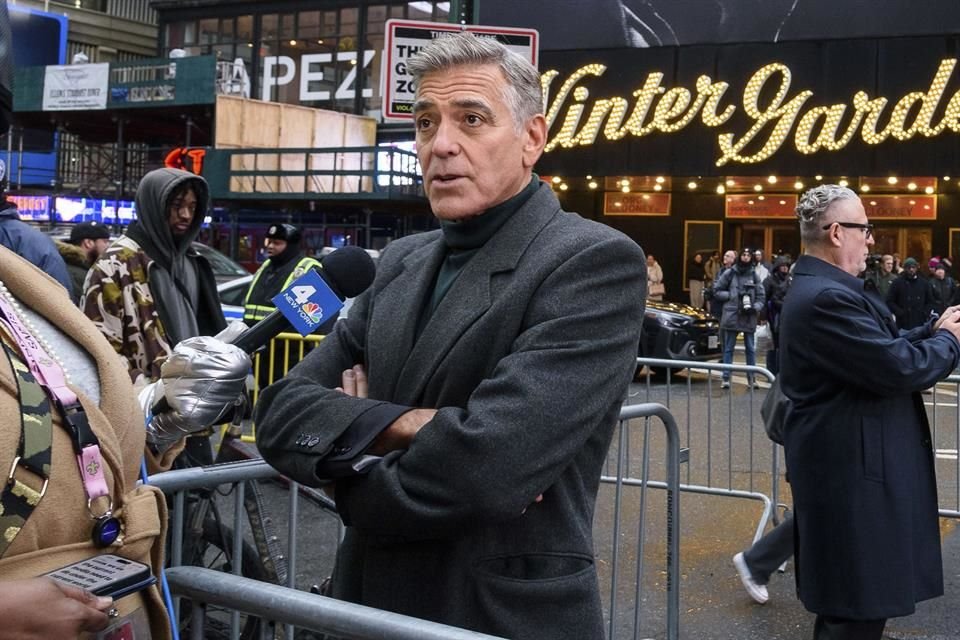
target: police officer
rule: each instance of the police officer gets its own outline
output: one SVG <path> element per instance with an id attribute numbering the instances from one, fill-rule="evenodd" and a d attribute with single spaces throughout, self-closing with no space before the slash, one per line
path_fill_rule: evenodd
<path id="1" fill-rule="evenodd" d="M 265 247 L 268 258 L 256 272 L 244 302 L 244 322 L 251 327 L 276 309 L 271 299 L 287 288 L 298 278 L 311 268 L 320 266 L 319 260 L 304 255 L 300 248 L 301 232 L 296 226 L 285 223 L 271 225 L 266 234 Z M 257 382 L 260 388 L 278 379 L 300 359 L 300 348 L 284 349 L 275 343 L 268 348 L 267 354 L 258 357 Z M 272 372 L 269 364 L 272 360 Z"/>
<path id="2" fill-rule="evenodd" d="M 256 273 L 246 296 L 243 320 L 247 325 L 252 326 L 275 310 L 275 305 L 271 302 L 272 298 L 285 289 L 308 270 L 320 264 L 315 258 L 305 256 L 300 249 L 301 231 L 293 225 L 284 223 L 271 225 L 266 234 L 265 247 L 268 258 Z"/>

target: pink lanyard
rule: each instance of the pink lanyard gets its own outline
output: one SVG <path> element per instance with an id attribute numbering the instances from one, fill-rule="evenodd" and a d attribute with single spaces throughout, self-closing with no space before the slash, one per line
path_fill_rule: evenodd
<path id="1" fill-rule="evenodd" d="M 18 343 L 23 356 L 36 379 L 46 390 L 60 409 L 65 427 L 70 433 L 83 483 L 88 500 L 88 510 L 92 505 L 93 500 L 109 495 L 98 439 L 90 427 L 84 410 L 75 393 L 68 388 L 63 370 L 23 325 L 18 315 L 4 295 L 0 295 L 0 319 Z"/>

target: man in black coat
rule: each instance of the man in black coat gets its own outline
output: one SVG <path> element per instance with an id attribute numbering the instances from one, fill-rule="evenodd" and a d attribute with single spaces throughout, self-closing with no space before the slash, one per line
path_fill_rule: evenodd
<path id="1" fill-rule="evenodd" d="M 904 272 L 891 284 L 887 297 L 887 303 L 890 309 L 894 314 L 898 327 L 905 329 L 911 329 L 922 325 L 929 320 L 930 313 L 934 306 L 933 295 L 927 280 L 918 275 L 918 263 L 914 258 L 908 257 L 904 262 Z"/>
<path id="2" fill-rule="evenodd" d="M 794 501 L 798 593 L 805 607 L 817 615 L 813 638 L 880 640 L 887 618 L 912 614 L 916 602 L 942 595 L 943 589 L 936 481 L 931 435 L 920 392 L 950 374 L 960 361 L 960 307 L 949 307 L 938 321 L 900 332 L 884 302 L 858 278 L 873 242 L 865 211 L 855 192 L 833 185 L 822 185 L 803 194 L 797 208 L 805 254 L 797 262 L 781 320 L 781 386 L 793 405 L 785 421 L 784 445 Z"/>

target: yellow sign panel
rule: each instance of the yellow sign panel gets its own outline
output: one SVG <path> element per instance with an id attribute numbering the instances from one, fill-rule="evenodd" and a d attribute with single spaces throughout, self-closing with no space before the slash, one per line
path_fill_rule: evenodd
<path id="1" fill-rule="evenodd" d="M 742 99 L 743 111 L 754 122 L 746 132 L 720 131 L 717 139 L 721 155 L 715 162 L 718 167 L 731 163 L 753 164 L 770 159 L 790 138 L 797 152 L 805 154 L 844 149 L 857 135 L 867 144 L 877 145 L 891 138 L 904 142 L 918 135 L 931 138 L 948 131 L 960 133 L 960 90 L 951 96 L 939 121 L 934 123 L 934 116 L 944 98 L 946 86 L 957 64 L 956 57 L 942 60 L 927 92 L 910 92 L 901 97 L 888 109 L 893 100 L 883 96 L 871 97 L 865 90 L 855 93 L 849 102 L 830 105 L 814 105 L 814 91 L 804 90 L 791 94 L 792 73 L 787 65 L 777 62 L 766 65 L 755 72 L 744 88 Z M 663 72 L 649 73 L 643 86 L 630 94 L 631 98 L 616 96 L 590 100 L 590 91 L 583 85 L 592 76 L 601 77 L 608 67 L 601 64 L 589 64 L 577 70 L 551 94 L 551 89 L 559 74 L 555 69 L 543 73 L 541 81 L 547 103 L 546 119 L 551 131 L 555 122 L 561 122 L 559 129 L 548 141 L 545 151 L 593 145 L 602 131 L 605 140 L 615 141 L 627 136 L 642 137 L 656 132 L 673 133 L 686 127 L 698 117 L 706 127 L 723 128 L 738 108 L 724 99 L 730 84 L 702 75 L 697 79 L 693 91 L 684 87 L 662 87 Z M 761 95 L 774 97 L 764 104 L 759 103 Z"/>

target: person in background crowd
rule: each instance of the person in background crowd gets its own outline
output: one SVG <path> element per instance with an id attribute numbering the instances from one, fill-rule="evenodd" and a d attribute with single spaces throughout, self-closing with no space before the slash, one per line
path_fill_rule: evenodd
<path id="1" fill-rule="evenodd" d="M 755 249 L 753 254 L 756 272 L 762 283 L 769 275 L 772 269 L 772 265 L 764 260 L 764 252 L 760 249 Z"/>
<path id="2" fill-rule="evenodd" d="M 412 115 L 425 190 L 441 229 L 394 239 L 381 254 L 373 287 L 357 297 L 350 312 L 291 373 L 261 392 L 255 416 L 259 449 L 266 460 L 291 478 L 314 486 L 334 476 L 336 506 L 346 526 L 332 580 L 333 597 L 503 637 L 583 640 L 605 635 L 591 524 L 600 476 L 623 399 L 633 376 L 646 297 L 645 259 L 642 250 L 621 232 L 562 210 L 550 187 L 531 172 L 547 140 L 540 75 L 532 65 L 496 41 L 463 32 L 433 40 L 406 63 L 417 85 Z"/>
<path id="3" fill-rule="evenodd" d="M 90 267 L 106 249 L 110 241 L 110 233 L 108 228 L 104 225 L 93 222 L 86 222 L 75 225 L 72 229 L 68 242 L 57 242 L 57 247 L 67 266 L 68 271 L 71 277 L 74 290 L 74 301 L 78 304 L 83 292 L 85 279 Z"/>
<path id="4" fill-rule="evenodd" d="M 943 314 L 944 310 L 948 307 L 956 292 L 957 286 L 953 278 L 947 272 L 947 268 L 943 262 L 939 262 L 929 283 L 931 290 L 933 303 L 932 308 L 939 315 Z"/>
<path id="5" fill-rule="evenodd" d="M 893 274 L 898 276 L 903 273 L 904 269 L 901 257 L 897 252 L 893 254 L 894 261 L 894 265 L 892 271 Z"/>
<path id="6" fill-rule="evenodd" d="M 136 207 L 139 216 L 94 264 L 88 278 L 81 306 L 118 353 L 127 359 L 131 379 L 136 382 L 141 376 L 148 381 L 158 379 L 162 362 L 171 352 L 174 345 L 187 338 L 202 335 L 215 335 L 226 326 L 212 270 L 206 259 L 191 249 L 191 243 L 197 236 L 208 207 L 208 188 L 205 180 L 195 174 L 177 169 L 162 168 L 149 172 L 141 181 L 136 194 Z"/>
<path id="7" fill-rule="evenodd" d="M 760 312 L 764 310 L 766 299 L 762 282 L 756 273 L 753 253 L 745 247 L 740 253 L 735 265 L 721 274 L 714 288 L 714 299 L 723 303 L 721 322 L 723 345 L 723 364 L 732 364 L 735 345 L 737 337 L 742 332 L 744 339 L 747 365 L 756 365 L 755 345 L 754 338 Z M 730 388 L 730 371 L 723 371 L 721 388 Z M 748 384 L 756 388 L 758 387 L 753 375 L 748 373 Z"/>
<path id="8" fill-rule="evenodd" d="M 816 614 L 814 640 L 881 640 L 887 618 L 912 614 L 916 603 L 943 594 L 937 490 L 930 427 L 919 392 L 949 375 L 960 361 L 960 308 L 949 307 L 940 319 L 907 331 L 899 330 L 883 302 L 858 279 L 873 243 L 871 226 L 859 197 L 849 188 L 821 184 L 802 195 L 796 208 L 805 252 L 796 263 L 781 322 L 781 389 L 791 404 L 784 423 L 784 447 L 793 498 L 797 592 L 806 609 Z"/>
<path id="9" fill-rule="evenodd" d="M 880 264 L 874 281 L 879 295 L 885 300 L 888 296 L 890 287 L 897 276 L 894 272 L 894 257 L 889 254 L 884 254 L 881 258 Z"/>
<path id="10" fill-rule="evenodd" d="M 20 220 L 15 203 L 6 200 L 0 187 L 0 245 L 8 248 L 53 277 L 65 288 L 72 299 L 75 295 L 72 282 L 65 262 L 52 239 L 34 227 Z M 4 182 L 3 170 L 0 170 L 0 186 Z"/>
<path id="11" fill-rule="evenodd" d="M 688 267 L 688 282 L 690 297 L 690 306 L 699 309 L 704 307 L 703 293 L 705 276 L 705 267 L 702 254 L 696 253 L 689 262 Z"/>
<path id="12" fill-rule="evenodd" d="M 731 268 L 736 261 L 737 257 L 737 253 L 733 250 L 729 250 L 724 253 L 718 270 L 710 288 L 710 301 L 709 308 L 711 315 L 719 321 L 722 317 L 723 303 L 713 297 L 713 292 L 717 281 L 724 271 Z M 720 331 L 722 342 L 722 334 L 723 330 L 721 326 Z"/>
<path id="13" fill-rule="evenodd" d="M 239 348 L 208 338 L 175 351 L 171 371 L 165 365 L 162 380 L 172 410 L 154 418 L 145 428 L 144 414 L 126 368 L 97 328 L 73 305 L 57 282 L 6 248 L 0 246 L 0 334 L 6 354 L 0 360 L 0 463 L 16 481 L 0 499 L 0 638 L 74 639 L 95 637 L 165 640 L 172 634 L 158 586 L 152 586 L 115 600 L 96 597 L 41 576 L 75 562 L 107 552 L 147 564 L 159 576 L 166 535 L 166 513 L 163 494 L 155 487 L 137 482 L 142 459 L 151 472 L 167 469 L 189 433 L 213 423 L 242 396 L 250 359 Z M 94 527 L 112 516 L 123 536 L 112 540 Z M 140 401 L 152 405 L 160 384 L 147 385 Z M 67 411 L 73 424 L 87 425 L 82 441 L 64 419 Z M 109 628 L 105 636 L 81 635 Z M 79 465 L 76 450 L 83 450 L 83 464 Z M 90 487 L 101 493 L 89 496 Z"/>
<path id="14" fill-rule="evenodd" d="M 647 297 L 652 300 L 659 301 L 663 300 L 665 293 L 665 285 L 663 281 L 663 271 L 656 259 L 652 254 L 647 254 L 646 258 L 647 272 Z"/>
<path id="15" fill-rule="evenodd" d="M 939 256 L 934 256 L 929 259 L 927 265 L 928 270 L 925 276 L 928 279 L 933 279 L 935 275 L 935 270 L 939 265 L 941 260 Z"/>
<path id="16" fill-rule="evenodd" d="M 711 286 L 718 276 L 720 271 L 723 267 L 723 263 L 721 259 L 719 250 L 714 252 L 706 262 L 704 266 L 705 282 L 705 286 Z"/>
<path id="17" fill-rule="evenodd" d="M 764 291 L 766 300 L 766 318 L 770 328 L 774 348 L 766 353 L 766 368 L 776 376 L 779 371 L 779 330 L 783 303 L 789 289 L 792 280 L 790 272 L 791 263 L 788 257 L 782 256 L 774 260 L 772 272 L 763 282 Z"/>
<path id="18" fill-rule="evenodd" d="M 910 329 L 921 326 L 926 323 L 933 308 L 933 294 L 928 282 L 918 276 L 918 263 L 914 258 L 908 257 L 904 262 L 904 272 L 891 284 L 886 301 L 889 307 L 894 313 L 897 325 L 902 329 Z"/>
<path id="19" fill-rule="evenodd" d="M 252 326 L 277 309 L 271 299 L 287 288 L 298 278 L 312 268 L 320 268 L 320 262 L 304 254 L 300 247 L 301 231 L 292 224 L 279 223 L 269 226 L 265 239 L 266 252 L 268 257 L 255 274 L 245 299 L 243 320 L 248 326 Z M 268 350 L 258 356 L 257 385 L 262 388 L 273 382 L 300 360 L 299 350 L 291 350 L 289 354 L 275 347 L 272 357 Z M 332 325 L 326 325 L 317 330 L 322 334 L 327 333 Z"/>

